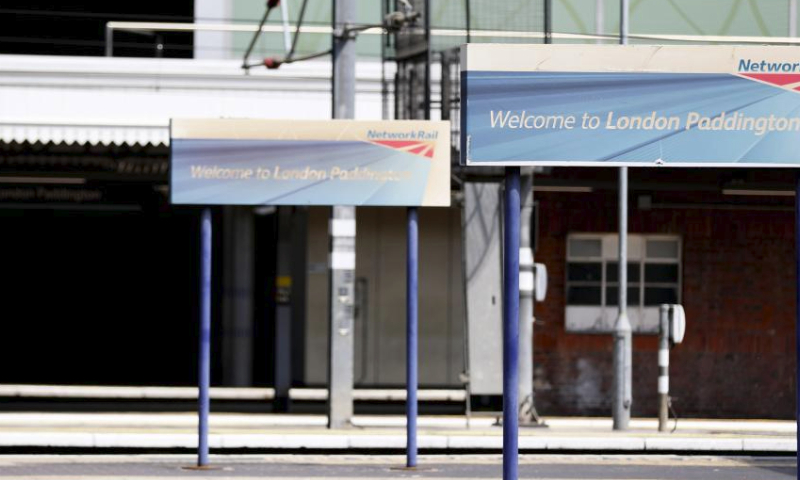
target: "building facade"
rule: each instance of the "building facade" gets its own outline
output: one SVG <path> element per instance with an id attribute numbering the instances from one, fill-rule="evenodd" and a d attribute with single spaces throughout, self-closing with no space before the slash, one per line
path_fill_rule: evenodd
<path id="1" fill-rule="evenodd" d="M 240 117 L 290 119 L 330 118 L 330 62 L 318 60 L 244 74 L 238 66 L 250 34 L 210 32 L 165 38 L 165 58 L 104 58 L 100 30 L 85 53 L 76 42 L 70 49 L 16 50 L 0 57 L 0 219 L 6 227 L 0 245 L 7 255 L 3 281 L 8 339 L 0 360 L 15 367 L 0 371 L 0 383 L 194 385 L 197 337 L 199 209 L 168 205 L 169 119 L 177 117 Z M 671 169 L 631 169 L 629 308 L 637 330 L 634 339 L 634 416 L 654 415 L 657 408 L 657 339 L 653 331 L 657 304 L 678 302 L 687 309 L 686 341 L 672 350 L 671 387 L 674 408 L 680 416 L 790 418 L 794 416 L 795 371 L 794 170 Z M 215 244 L 213 383 L 226 386 L 270 386 L 287 379 L 294 387 L 320 387 L 326 384 L 328 319 L 327 208 L 214 208 Z M 615 170 L 552 168 L 535 172 L 534 258 L 550 272 L 547 299 L 535 306 L 534 375 L 537 408 L 542 415 L 610 415 L 613 343 L 607 329 L 615 317 L 617 207 Z M 480 338 L 486 331 L 469 331 L 465 266 L 463 182 L 500 182 L 496 171 L 457 171 L 452 208 L 424 209 L 420 215 L 420 379 L 422 387 L 464 388 L 470 365 L 467 337 Z M 357 212 L 357 260 L 356 377 L 358 387 L 401 387 L 404 380 L 405 218 L 403 209 L 363 208 Z M 707 35 L 795 36 L 797 11 L 795 0 L 681 2 L 631 2 L 633 42 L 649 42 L 645 34 L 703 37 Z M 541 1 L 492 10 L 497 2 L 473 1 L 473 41 L 541 41 Z M 391 93 L 384 79 L 394 77 L 392 66 L 377 61 L 381 54 L 380 35 L 365 34 L 359 38 L 357 119 L 394 117 Z M 557 37 L 557 41 L 616 42 L 618 2 L 554 0 L 554 32 L 601 36 L 593 39 Z M 193 19 L 184 4 L 172 20 L 247 23 L 257 21 L 264 3 L 196 1 Z M 453 2 L 432 2 L 437 48 L 449 48 L 466 40 L 465 10 Z M 309 54 L 329 47 L 329 10 L 316 5 L 309 11 L 308 26 L 319 29 L 302 39 L 301 50 Z M 281 54 L 284 46 L 281 22 L 275 19 L 257 46 L 255 57 Z M 156 56 L 158 41 L 148 37 L 146 55 L 131 47 L 131 31 L 116 37 L 118 55 Z M 278 328 L 274 313 L 279 302 L 292 305 L 291 329 Z M 359 12 L 365 23 L 380 21 L 380 4 L 367 2 Z M 278 282 L 280 259 L 289 257 L 290 284 Z M 433 97 L 442 104 L 441 73 L 434 68 Z M 290 23 L 296 21 L 301 1 L 288 2 Z M 488 319 L 489 328 L 500 329 L 499 317 Z M 519 39 L 501 35 L 504 30 L 518 32 Z"/>

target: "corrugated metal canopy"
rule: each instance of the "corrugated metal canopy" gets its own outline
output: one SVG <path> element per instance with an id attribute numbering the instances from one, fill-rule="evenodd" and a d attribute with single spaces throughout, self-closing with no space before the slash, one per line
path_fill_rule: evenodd
<path id="1" fill-rule="evenodd" d="M 169 126 L 161 126 L 126 124 L 75 124 L 36 122 L 14 123 L 0 121 L 0 141 L 8 143 L 16 142 L 20 143 L 29 142 L 78 144 L 105 145 L 137 145 L 169 145 Z"/>

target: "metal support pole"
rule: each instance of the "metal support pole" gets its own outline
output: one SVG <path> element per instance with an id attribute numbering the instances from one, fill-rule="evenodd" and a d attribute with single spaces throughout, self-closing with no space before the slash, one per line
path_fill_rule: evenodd
<path id="1" fill-rule="evenodd" d="M 614 388 L 613 411 L 613 430 L 626 430 L 629 424 L 632 399 L 632 330 L 627 314 L 627 221 L 628 171 L 627 167 L 619 167 L 619 245 L 618 304 L 619 312 L 614 331 Z M 629 0 L 621 0 L 620 7 L 620 44 L 626 45 L 628 38 L 628 28 Z"/>
<path id="2" fill-rule="evenodd" d="M 286 55 L 289 55 L 292 49 L 292 40 L 290 32 L 289 24 L 289 20 L 288 1 L 281 1 L 280 4 L 282 19 L 284 42 Z"/>
<path id="3" fill-rule="evenodd" d="M 552 0 L 544 0 L 544 4 L 543 6 L 544 10 L 543 14 L 544 20 L 544 44 L 552 44 Z"/>
<path id="4" fill-rule="evenodd" d="M 604 4 L 604 0 L 596 0 L 595 3 L 596 3 L 595 8 L 596 8 L 595 15 L 595 31 L 596 35 L 604 35 L 605 31 L 604 18 L 605 20 L 604 13 L 605 9 Z M 603 41 L 599 39 L 595 42 L 602 45 Z"/>
<path id="5" fill-rule="evenodd" d="M 424 98 L 424 120 L 430 120 L 431 110 L 431 66 L 432 60 L 431 37 L 430 10 L 430 0 L 424 0 L 424 23 L 425 31 L 426 53 L 425 75 Z M 416 110 L 412 108 L 412 113 Z M 415 97 L 409 97 L 413 99 Z"/>
<path id="6" fill-rule="evenodd" d="M 795 222 L 796 262 L 796 360 L 796 420 L 798 424 L 797 435 L 798 444 L 800 441 L 800 174 L 798 174 L 796 180 L 795 203 Z M 797 456 L 798 465 L 800 465 L 800 449 L 798 449 Z M 800 470 L 796 476 L 800 479 Z"/>
<path id="7" fill-rule="evenodd" d="M 208 432 L 210 403 L 209 395 L 210 381 L 210 361 L 211 297 L 211 265 L 212 253 L 211 249 L 212 235 L 211 213 L 209 209 L 205 209 L 202 213 L 201 222 L 201 278 L 200 291 L 201 295 L 199 349 L 199 393 L 198 397 L 199 425 L 198 434 L 199 438 L 198 447 L 198 456 L 197 467 L 204 467 L 208 466 L 208 456 L 209 452 L 208 441 L 209 430 Z"/>
<path id="8" fill-rule="evenodd" d="M 408 209 L 407 226 L 407 322 L 406 340 L 407 368 L 407 399 L 406 404 L 407 426 L 407 458 L 406 467 L 412 468 L 417 466 L 417 424 L 418 404 L 417 399 L 418 377 L 418 210 L 415 206 Z"/>
<path id="9" fill-rule="evenodd" d="M 471 0 L 465 0 L 465 16 L 466 38 L 466 43 L 471 43 Z"/>
<path id="10" fill-rule="evenodd" d="M 331 242 L 330 255 L 330 323 L 328 428 L 340 428 L 350 426 L 353 414 L 354 351 L 354 315 L 356 211 L 354 207 L 334 206 L 332 210 L 330 225 Z M 334 118 L 353 119 L 355 112 L 355 71 L 356 51 L 355 36 L 345 29 L 356 22 L 356 0 L 334 0 L 333 31 L 332 113 Z"/>
<path id="11" fill-rule="evenodd" d="M 797 0 L 789 0 L 788 25 L 788 34 L 791 38 L 797 36 Z"/>
<path id="12" fill-rule="evenodd" d="M 221 380 L 225 386 L 251 387 L 253 381 L 254 287 L 255 283 L 254 268 L 255 245 L 254 216 L 252 208 L 244 206 L 233 206 L 227 205 L 222 208 L 222 264 L 221 273 L 223 284 L 221 300 L 222 312 L 221 348 L 222 360 Z"/>
<path id="13" fill-rule="evenodd" d="M 113 29 L 106 23 L 105 30 L 105 56 L 109 57 L 113 57 Z"/>
<path id="14" fill-rule="evenodd" d="M 669 314 L 670 306 L 665 304 L 660 305 L 659 340 L 658 363 L 659 368 L 658 387 L 659 409 L 659 422 L 658 431 L 663 432 L 667 430 L 668 411 L 669 375 L 668 371 L 669 363 Z"/>
<path id="15" fill-rule="evenodd" d="M 292 264 L 294 257 L 294 245 L 293 218 L 294 212 L 293 207 L 285 206 L 279 206 L 277 212 L 277 224 L 278 230 L 277 237 L 276 273 L 274 297 L 275 302 L 274 357 L 274 387 L 275 391 L 274 408 L 276 412 L 289 412 L 290 402 L 289 394 L 292 378 L 292 297 L 293 289 Z"/>
<path id="16" fill-rule="evenodd" d="M 520 264 L 519 281 L 520 300 L 519 315 L 519 374 L 518 397 L 520 412 L 520 424 L 532 424 L 534 420 L 533 398 L 534 394 L 533 385 L 533 338 L 534 304 L 534 263 L 530 232 L 530 223 L 533 206 L 533 174 L 523 176 L 521 191 L 521 206 L 519 264 Z"/>
<path id="17" fill-rule="evenodd" d="M 628 171 L 627 167 L 619 167 L 619 222 L 618 303 L 619 313 L 614 330 L 614 388 L 613 411 L 613 430 L 626 430 L 629 424 L 632 401 L 632 329 L 627 314 L 627 215 Z"/>
<path id="18" fill-rule="evenodd" d="M 629 0 L 620 0 L 620 45 L 628 45 L 629 25 Z"/>
<path id="19" fill-rule="evenodd" d="M 503 480 L 518 480 L 518 404 L 517 400 L 519 379 L 518 369 L 519 325 L 519 265 L 520 211 L 520 167 L 505 167 L 504 234 L 504 247 L 503 251 L 504 267 L 503 271 L 504 281 L 503 338 Z"/>

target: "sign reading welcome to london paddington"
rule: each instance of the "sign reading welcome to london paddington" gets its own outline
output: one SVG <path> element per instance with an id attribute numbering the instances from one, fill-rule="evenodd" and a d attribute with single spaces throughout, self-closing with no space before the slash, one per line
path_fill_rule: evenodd
<path id="1" fill-rule="evenodd" d="M 296 121 L 217 119 L 174 119 L 171 123 L 171 200 L 173 204 L 277 205 L 427 206 L 450 206 L 450 131 L 448 122 L 418 121 L 356 121 L 352 120 Z"/>
<path id="2" fill-rule="evenodd" d="M 800 167 L 800 47 L 766 46 L 611 46 L 589 45 L 507 45 L 473 44 L 462 46 L 462 162 L 468 165 L 685 166 Z"/>

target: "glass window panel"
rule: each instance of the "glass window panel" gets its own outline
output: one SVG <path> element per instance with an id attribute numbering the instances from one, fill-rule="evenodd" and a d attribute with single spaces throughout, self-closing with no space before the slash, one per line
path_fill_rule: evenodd
<path id="1" fill-rule="evenodd" d="M 627 274 L 628 276 L 628 282 L 633 283 L 638 283 L 640 278 L 640 263 L 633 263 L 629 262 Z M 618 282 L 618 262 L 608 262 L 606 265 L 606 280 L 609 282 Z"/>
<path id="2" fill-rule="evenodd" d="M 573 286 L 568 288 L 567 297 L 567 304 L 577 306 L 601 306 L 601 287 L 595 287 Z"/>
<path id="3" fill-rule="evenodd" d="M 678 259 L 678 255 L 679 249 L 677 240 L 648 240 L 646 243 L 646 255 L 648 258 L 669 259 Z"/>
<path id="4" fill-rule="evenodd" d="M 602 282 L 602 263 L 574 263 L 572 262 L 567 265 L 567 279 L 570 281 L 579 281 Z"/>
<path id="5" fill-rule="evenodd" d="M 645 299 L 644 304 L 647 306 L 653 306 L 666 303 L 669 304 L 674 304 L 678 302 L 677 288 L 671 287 L 645 287 Z"/>
<path id="6" fill-rule="evenodd" d="M 618 306 L 618 287 L 606 287 L 606 306 Z M 638 306 L 640 303 L 639 299 L 640 293 L 639 287 L 629 287 L 627 297 L 627 304 L 630 306 Z"/>
<path id="7" fill-rule="evenodd" d="M 571 239 L 569 242 L 569 255 L 573 257 L 601 257 L 602 251 L 602 243 L 600 239 Z"/>
<path id="8" fill-rule="evenodd" d="M 678 264 L 645 264 L 645 282 L 662 283 L 678 283 Z"/>

